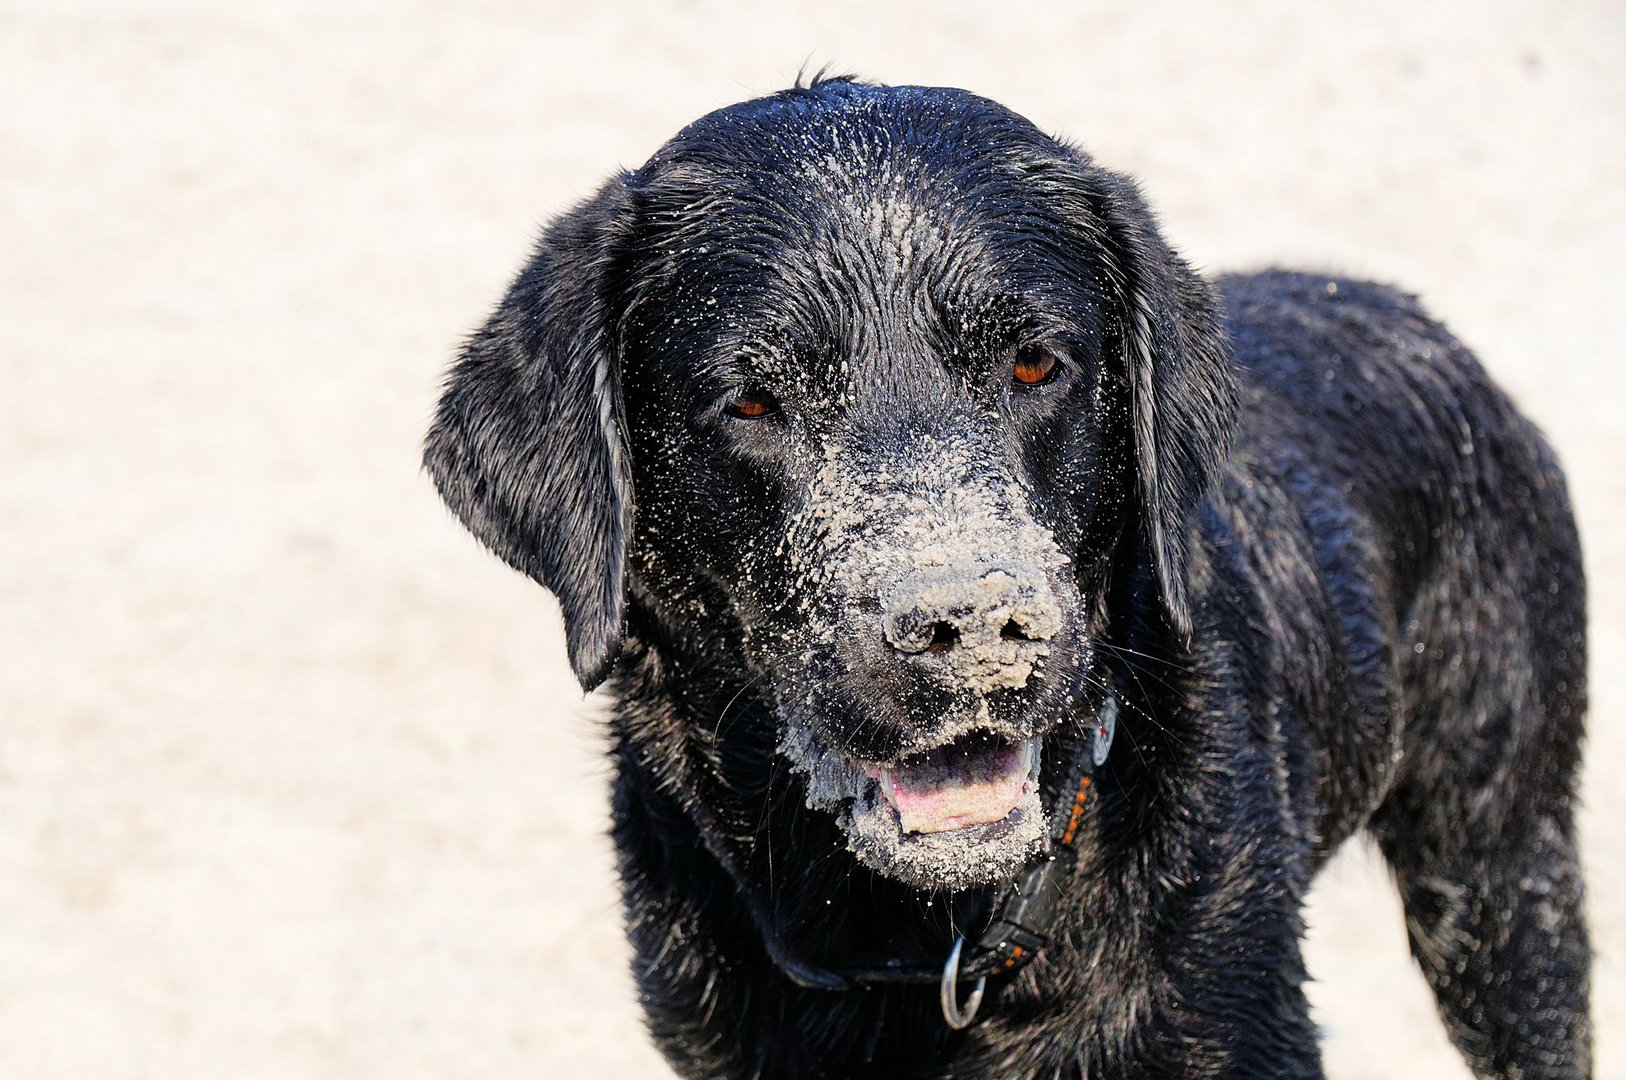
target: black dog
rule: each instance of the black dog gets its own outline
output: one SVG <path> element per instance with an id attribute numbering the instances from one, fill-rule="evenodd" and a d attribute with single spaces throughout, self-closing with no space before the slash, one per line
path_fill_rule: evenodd
<path id="1" fill-rule="evenodd" d="M 1435 991 L 1449 1034 L 1480 1076 L 1575 1077 L 1589 1073 L 1588 965 L 1572 807 L 1584 708 L 1584 594 L 1577 539 L 1555 458 L 1459 343 L 1406 296 L 1373 284 L 1277 271 L 1204 283 L 1165 244 L 1133 184 L 995 104 L 957 90 L 877 87 L 834 78 L 712 113 L 558 221 L 453 370 L 427 445 L 427 464 L 445 500 L 483 543 L 559 596 L 575 673 L 614 696 L 614 821 L 636 977 L 654 1037 L 680 1074 L 710 1077 L 1314 1077 L 1322 1070 L 1302 987 L 1300 906 L 1315 870 L 1358 829 L 1376 837 L 1402 889 L 1413 951 Z"/>

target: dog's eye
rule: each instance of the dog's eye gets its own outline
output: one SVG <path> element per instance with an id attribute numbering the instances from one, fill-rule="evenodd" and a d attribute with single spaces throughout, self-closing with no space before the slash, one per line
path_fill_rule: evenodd
<path id="1" fill-rule="evenodd" d="M 1060 372 L 1062 366 L 1057 348 L 1047 345 L 1028 345 L 1017 349 L 1011 370 L 1013 379 L 1022 386 L 1038 386 L 1053 381 Z"/>
<path id="2" fill-rule="evenodd" d="M 756 388 L 749 388 L 736 393 L 724 406 L 724 412 L 730 416 L 742 419 L 759 419 L 776 414 L 779 410 L 779 403 L 771 394 Z"/>

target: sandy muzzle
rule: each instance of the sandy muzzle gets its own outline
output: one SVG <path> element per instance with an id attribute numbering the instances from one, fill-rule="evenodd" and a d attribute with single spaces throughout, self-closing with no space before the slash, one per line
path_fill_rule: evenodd
<path id="1" fill-rule="evenodd" d="M 1038 782 L 1042 754 L 1038 737 L 1013 743 L 983 731 L 888 766 L 861 761 L 824 746 L 806 725 L 794 721 L 788 724 L 779 749 L 806 779 L 808 807 L 833 813 L 845 834 L 850 849 L 861 862 L 882 873 L 925 890 L 960 890 L 1015 876 L 1046 843 L 1047 825 Z"/>

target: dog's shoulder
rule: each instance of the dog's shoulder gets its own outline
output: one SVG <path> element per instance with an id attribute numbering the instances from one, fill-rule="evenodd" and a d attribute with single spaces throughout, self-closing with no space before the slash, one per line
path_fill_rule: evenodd
<path id="1" fill-rule="evenodd" d="M 1450 466 L 1451 480 L 1461 480 L 1457 468 L 1476 429 L 1526 444 L 1535 437 L 1465 345 L 1448 328 L 1430 316 L 1416 296 L 1395 287 L 1333 275 L 1273 270 L 1254 274 L 1225 276 L 1214 282 L 1222 300 L 1224 324 L 1243 394 L 1241 445 L 1290 447 L 1313 458 L 1369 470 L 1387 459 L 1409 461 L 1413 474 Z"/>
<path id="2" fill-rule="evenodd" d="M 1429 316 L 1416 296 L 1393 286 L 1336 275 L 1275 269 L 1220 277 L 1214 283 L 1221 298 L 1225 327 L 1241 376 L 1256 383 L 1291 389 L 1299 377 L 1337 383 L 1344 372 L 1339 365 L 1352 362 L 1358 367 L 1350 372 L 1367 384 L 1379 383 L 1399 368 L 1422 361 L 1445 360 L 1445 353 L 1462 348 L 1447 329 Z"/>

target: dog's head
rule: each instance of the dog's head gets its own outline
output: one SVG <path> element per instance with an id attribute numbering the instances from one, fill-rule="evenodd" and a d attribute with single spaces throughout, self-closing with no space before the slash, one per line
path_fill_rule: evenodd
<path id="1" fill-rule="evenodd" d="M 804 776 L 810 803 L 837 814 L 861 860 L 919 887 L 963 887 L 1012 874 L 1044 840 L 1038 781 L 1043 740 L 1093 694 L 1108 576 L 1126 558 L 1148 566 L 1172 632 L 1189 632 L 1184 553 L 1190 513 L 1221 461 L 1235 391 L 1209 291 L 1165 245 L 1133 185 L 994 103 L 957 90 L 875 87 L 837 79 L 721 110 L 690 125 L 636 172 L 621 175 L 545 231 L 534 257 L 454 368 L 428 441 L 427 463 L 444 498 L 482 542 L 559 596 L 574 670 L 588 689 L 604 679 L 619 651 L 628 596 L 698 663 L 737 670 L 741 691 L 764 696 L 778 717 L 780 750 Z"/>

